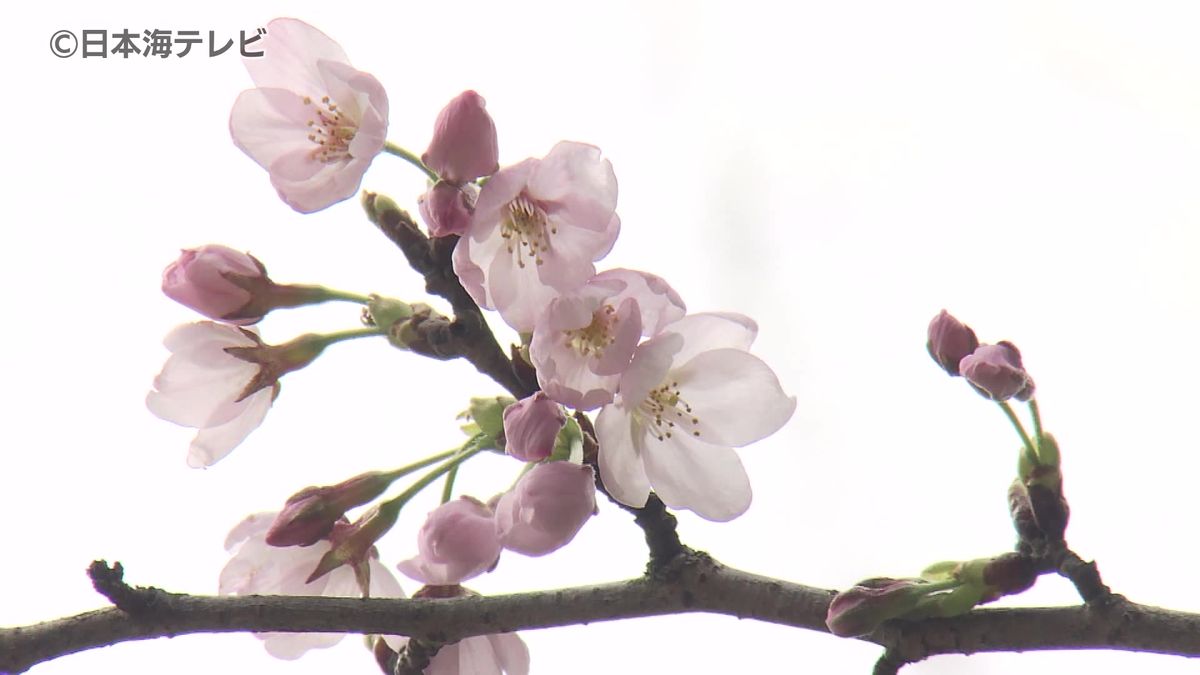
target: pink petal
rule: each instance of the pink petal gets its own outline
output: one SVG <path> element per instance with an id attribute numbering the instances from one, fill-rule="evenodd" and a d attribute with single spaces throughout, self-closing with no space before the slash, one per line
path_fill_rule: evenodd
<path id="1" fill-rule="evenodd" d="M 649 337 L 656 335 L 669 325 L 683 317 L 686 312 L 686 307 L 682 299 L 674 289 L 662 278 L 649 273 L 621 268 L 599 272 L 588 285 L 602 281 L 619 281 L 625 285 L 625 289 L 619 294 L 618 298 L 632 297 L 637 299 L 641 315 L 642 335 Z"/>
<path id="2" fill-rule="evenodd" d="M 641 404 L 651 391 L 662 383 L 678 353 L 685 343 L 683 337 L 669 331 L 647 341 L 637 347 L 629 367 L 622 374 L 620 384 L 620 402 L 622 406 L 632 408 Z"/>
<path id="3" fill-rule="evenodd" d="M 700 354 L 680 367 L 671 370 L 671 379 L 677 383 L 683 400 L 692 407 L 692 415 L 700 421 L 694 428 L 700 432 L 700 440 L 716 444 L 738 447 L 757 441 L 778 431 L 790 418 L 795 411 L 796 399 L 785 394 L 774 372 L 760 359 L 746 352 L 735 349 L 717 349 Z"/>
<path id="4" fill-rule="evenodd" d="M 620 302 L 615 315 L 613 342 L 605 348 L 603 355 L 592 367 L 597 374 L 619 376 L 628 366 L 642 334 L 641 315 L 639 305 L 636 299 L 629 297 Z"/>
<path id="5" fill-rule="evenodd" d="M 259 43 L 259 49 L 264 53 L 263 57 L 242 59 L 256 86 L 292 89 L 310 95 L 324 95 L 323 84 L 315 68 L 315 63 L 321 59 L 349 63 L 348 57 L 338 44 L 321 31 L 302 21 L 290 18 L 278 18 L 267 24 L 267 33 Z"/>
<path id="6" fill-rule="evenodd" d="M 189 449 L 187 460 L 189 466 L 197 468 L 210 466 L 227 455 L 261 424 L 270 408 L 272 401 L 273 391 L 267 388 L 246 399 L 247 404 L 238 417 L 222 425 L 201 429 L 194 438 Z"/>
<path id="7" fill-rule="evenodd" d="M 538 160 L 530 158 L 515 165 L 503 168 L 491 177 L 482 188 L 478 199 L 470 233 L 475 242 L 481 242 L 492 236 L 492 232 L 508 215 L 508 205 L 524 190 L 530 174 L 537 165 Z"/>
<path id="8" fill-rule="evenodd" d="M 611 404 L 601 409 L 595 423 L 599 445 L 598 463 L 603 484 L 612 497 L 623 504 L 640 508 L 644 506 L 650 491 L 650 483 L 643 466 L 643 460 L 635 446 L 633 434 L 638 433 L 632 416 L 616 405 Z"/>
<path id="9" fill-rule="evenodd" d="M 607 227 L 616 207 L 617 199 L 617 182 L 610 162 L 600 157 L 600 150 L 593 146 L 564 140 L 554 146 L 529 178 L 529 194 L 539 202 L 554 202 L 557 207 L 554 212 L 555 219 L 570 226 L 600 231 Z"/>
<path id="10" fill-rule="evenodd" d="M 490 641 L 500 666 L 506 675 L 528 675 L 530 666 L 530 656 L 528 648 L 522 639 L 515 633 L 502 633 L 485 636 Z"/>
<path id="11" fill-rule="evenodd" d="M 678 334 L 684 337 L 684 344 L 674 359 L 677 364 L 683 364 L 700 353 L 714 349 L 729 348 L 748 351 L 757 334 L 757 323 L 749 317 L 735 313 L 698 313 L 686 316 L 670 325 L 666 332 Z"/>
<path id="12" fill-rule="evenodd" d="M 459 648 L 459 671 L 464 675 L 502 675 L 502 671 L 496 654 L 489 639 L 485 636 L 475 636 L 461 640 L 458 644 Z"/>
<path id="13" fill-rule="evenodd" d="M 656 493 L 668 507 L 691 510 L 706 519 L 721 522 L 732 520 L 746 511 L 750 505 L 752 493 L 748 477 L 737 455 L 731 448 L 705 443 L 686 434 L 677 433 L 661 441 L 649 436 L 642 455 L 646 473 Z"/>
<path id="14" fill-rule="evenodd" d="M 230 114 L 229 127 L 235 145 L 266 170 L 281 158 L 301 151 L 310 152 L 315 147 L 308 137 L 310 130 L 307 123 L 313 116 L 311 106 L 304 103 L 301 95 L 286 89 L 263 88 L 244 91 L 236 99 Z"/>
<path id="15" fill-rule="evenodd" d="M 274 520 L 277 512 L 260 512 L 246 517 L 235 526 L 227 536 L 224 545 L 226 551 L 231 551 L 243 542 L 252 538 L 263 538 Z"/>

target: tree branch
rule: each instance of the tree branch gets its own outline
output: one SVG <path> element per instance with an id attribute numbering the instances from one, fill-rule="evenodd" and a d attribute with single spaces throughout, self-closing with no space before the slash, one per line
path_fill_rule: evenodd
<path id="1" fill-rule="evenodd" d="M 366 191 L 363 196 L 363 204 L 369 218 L 402 252 L 413 269 L 424 277 L 427 291 L 449 301 L 454 311 L 454 319 L 435 335 L 426 336 L 435 344 L 440 358 L 463 357 L 519 399 L 532 394 L 537 388 L 536 382 L 520 376 L 499 345 L 475 301 L 463 287 L 454 272 L 451 259 L 458 236 L 429 239 L 419 228 L 408 213 L 384 196 Z"/>
<path id="2" fill-rule="evenodd" d="M 119 567 L 95 563 L 92 572 L 98 587 L 120 605 L 25 627 L 0 629 L 0 673 L 20 673 L 39 663 L 68 654 L 121 642 L 192 633 L 260 632 L 340 632 L 405 635 L 434 642 L 452 642 L 469 636 L 622 619 L 694 612 L 723 614 L 825 632 L 825 615 L 833 592 L 751 574 L 721 565 L 702 553 L 687 553 L 659 574 L 617 583 L 511 595 L 430 600 L 268 596 L 218 597 L 175 594 L 153 588 L 131 588 L 121 581 Z M 959 617 L 912 622 L 894 621 L 862 639 L 889 647 L 887 658 L 898 666 L 940 654 L 1102 648 L 1200 657 L 1200 615 L 1145 606 L 1119 599 L 1101 606 L 978 610 Z"/>

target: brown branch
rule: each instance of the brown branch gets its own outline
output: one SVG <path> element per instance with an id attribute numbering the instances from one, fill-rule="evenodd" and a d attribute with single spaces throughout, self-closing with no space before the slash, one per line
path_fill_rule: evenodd
<path id="1" fill-rule="evenodd" d="M 366 192 L 363 197 L 363 204 L 369 218 L 402 252 L 413 269 L 424 277 L 427 291 L 449 301 L 454 311 L 454 319 L 425 337 L 435 346 L 439 358 L 463 357 L 519 399 L 532 394 L 537 388 L 536 383 L 520 376 L 496 340 L 478 306 L 461 284 L 453 270 L 451 258 L 458 236 L 429 239 L 420 229 L 408 213 L 397 207 L 393 201 L 384 196 Z"/>
<path id="2" fill-rule="evenodd" d="M 19 673 L 39 663 L 80 651 L 121 642 L 192 633 L 257 632 L 340 632 L 405 635 L 434 642 L 451 642 L 474 635 L 690 612 L 723 614 L 825 632 L 824 618 L 833 592 L 746 573 L 722 565 L 699 553 L 681 555 L 665 573 L 617 583 L 531 593 L 438 600 L 372 599 L 277 596 L 216 597 L 175 594 L 152 588 L 131 588 L 120 581 L 117 569 L 97 564 L 93 570 L 105 579 L 97 585 L 129 610 L 114 607 L 25 627 L 0 629 L 0 672 Z M 1101 648 L 1200 657 L 1200 615 L 1140 605 L 1121 599 L 1103 605 L 1078 607 L 978 610 L 959 617 L 912 622 L 893 621 L 864 639 L 887 647 L 897 666 L 940 654 Z"/>

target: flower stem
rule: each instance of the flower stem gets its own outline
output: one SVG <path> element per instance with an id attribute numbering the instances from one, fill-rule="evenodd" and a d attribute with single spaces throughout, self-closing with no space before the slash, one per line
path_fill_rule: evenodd
<path id="1" fill-rule="evenodd" d="M 444 504 L 450 501 L 453 491 L 453 489 L 459 466 L 456 463 L 449 471 L 446 475 L 446 479 L 444 485 L 441 498 L 441 503 Z"/>
<path id="2" fill-rule="evenodd" d="M 436 183 L 439 179 L 439 176 L 427 166 L 423 162 L 417 155 L 389 141 L 384 143 L 384 151 L 401 158 L 408 162 L 425 173 L 428 178 Z"/>
<path id="3" fill-rule="evenodd" d="M 367 304 L 369 301 L 369 297 L 364 295 L 334 289 L 324 288 L 326 300 L 332 300 L 352 302 L 359 304 Z"/>
<path id="4" fill-rule="evenodd" d="M 323 343 L 322 348 L 339 342 L 366 337 L 385 335 L 385 331 L 375 326 L 351 329 L 319 335 Z"/>
<path id="5" fill-rule="evenodd" d="M 1031 398 L 1028 403 L 1033 425 L 1035 440 L 1040 451 L 1043 436 L 1042 423 L 1039 408 L 1035 398 Z"/>
<path id="6" fill-rule="evenodd" d="M 392 481 L 396 480 L 404 476 L 435 463 L 446 459 L 460 452 L 462 448 L 455 448 L 426 458 L 414 463 L 399 468 L 387 473 L 387 478 Z"/>
<path id="7" fill-rule="evenodd" d="M 1018 433 L 1022 440 L 1027 458 L 1035 465 L 1038 463 L 1036 450 L 1031 440 L 1024 427 L 1009 404 L 1005 401 L 997 401 L 997 403 L 1005 413 L 1011 423 Z"/>
<path id="8" fill-rule="evenodd" d="M 485 446 L 483 434 L 479 434 L 473 437 L 453 452 L 453 456 L 447 461 L 422 477 L 397 497 L 380 504 L 380 510 L 397 511 L 423 489 L 445 474 L 457 468 L 460 464 L 482 451 Z"/>

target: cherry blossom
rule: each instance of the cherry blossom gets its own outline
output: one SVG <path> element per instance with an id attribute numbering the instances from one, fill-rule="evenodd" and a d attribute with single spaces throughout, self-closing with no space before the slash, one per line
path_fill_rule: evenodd
<path id="1" fill-rule="evenodd" d="M 635 507 L 643 506 L 652 487 L 667 506 L 692 510 L 708 520 L 727 521 L 748 509 L 752 494 L 748 478 L 734 448 L 762 439 L 780 429 L 794 411 L 796 398 L 785 395 L 772 369 L 747 351 L 758 330 L 753 320 L 738 314 L 709 314 L 688 315 L 638 347 L 629 368 L 621 375 L 619 395 L 597 417 L 596 428 L 600 445 L 598 463 L 605 486 L 616 500 Z"/>
<path id="2" fill-rule="evenodd" d="M 238 279 L 266 279 L 266 272 L 262 264 L 250 255 L 222 245 L 208 245 L 197 248 L 183 250 L 179 258 L 165 269 L 162 276 L 162 291 L 169 297 L 209 318 L 239 325 L 253 324 L 262 319 L 262 315 L 238 316 L 243 308 L 250 304 L 253 296 L 244 284 L 237 283 Z"/>
<path id="3" fill-rule="evenodd" d="M 470 224 L 479 192 L 479 188 L 473 183 L 458 185 L 441 180 L 429 188 L 418 200 L 419 213 L 427 225 L 431 236 L 440 237 L 464 234 Z"/>
<path id="4" fill-rule="evenodd" d="M 501 496 L 496 507 L 496 529 L 504 548 L 532 556 L 541 556 L 554 551 L 569 543 L 596 510 L 594 474 L 590 466 L 582 466 L 565 461 L 553 461 L 538 465 L 524 475 L 512 489 Z"/>
<path id="5" fill-rule="evenodd" d="M 503 425 L 505 441 L 505 450 L 509 455 L 526 462 L 545 460 L 552 452 L 559 432 L 566 422 L 565 414 L 559 405 L 552 400 L 543 392 L 540 391 L 507 407 L 503 414 Z"/>
<path id="6" fill-rule="evenodd" d="M 268 172 L 273 186 L 288 205 L 302 213 L 315 212 L 354 195 L 370 163 L 384 147 L 388 120 L 388 98 L 381 84 L 371 75 L 353 68 L 341 47 L 322 32 L 298 19 L 282 18 L 271 21 L 261 44 L 265 56 L 243 60 L 257 88 L 242 92 L 234 103 L 229 124 L 234 143 Z"/>
<path id="7" fill-rule="evenodd" d="M 454 270 L 465 288 L 481 306 L 497 310 L 508 324 L 520 332 L 532 332 L 539 313 L 558 295 L 578 290 L 595 274 L 594 262 L 609 253 L 621 226 L 616 212 L 617 184 L 610 162 L 601 158 L 598 147 L 563 140 L 542 160 L 531 158 L 500 170 L 482 187 L 471 223 L 453 253 Z"/>
<path id="8" fill-rule="evenodd" d="M 1034 382 L 1024 368 L 1019 350 L 1011 343 L 1003 341 L 994 345 L 981 345 L 960 361 L 959 368 L 961 373 L 980 394 L 992 400 L 1003 401 L 1014 397 L 1021 401 L 1027 401 L 1032 397 L 1035 389 Z"/>
<path id="9" fill-rule="evenodd" d="M 972 329 L 958 320 L 943 309 L 929 324 L 928 331 L 927 349 L 931 357 L 951 376 L 960 376 L 959 363 L 963 358 L 971 354 L 979 345 L 978 339 Z"/>
<path id="10" fill-rule="evenodd" d="M 260 375 L 261 365 L 237 358 L 225 350 L 232 348 L 256 348 L 262 344 L 254 331 L 215 322 L 197 322 L 178 326 L 165 337 L 164 344 L 172 353 L 153 383 L 154 389 L 147 396 L 146 403 L 151 412 L 162 419 L 199 430 L 189 448 L 187 463 L 193 467 L 208 467 L 224 457 L 262 423 L 278 390 L 277 382 L 244 396 L 245 389 Z"/>
<path id="11" fill-rule="evenodd" d="M 501 548 L 495 529 L 493 512 L 489 507 L 469 497 L 463 497 L 440 506 L 429 514 L 418 534 L 418 556 L 398 564 L 400 571 L 412 578 L 429 585 L 454 585 L 488 571 L 496 564 Z"/>
<path id="12" fill-rule="evenodd" d="M 670 323 L 684 316 L 686 309 L 678 294 L 663 280 L 655 275 L 624 269 L 614 269 L 596 275 L 579 292 L 554 298 L 537 321 L 530 347 L 531 359 L 537 370 L 539 384 L 547 394 L 564 405 L 582 410 L 590 410 L 612 401 L 622 373 L 629 364 L 636 346 L 642 336 L 654 335 Z"/>
<path id="13" fill-rule="evenodd" d="M 422 161 L 445 181 L 459 185 L 483 176 L 491 175 L 498 170 L 498 149 L 496 128 L 492 119 L 486 110 L 486 102 L 478 93 L 468 90 L 453 99 L 445 106 L 436 119 L 434 134 L 427 150 L 422 156 Z"/>
<path id="14" fill-rule="evenodd" d="M 309 583 L 305 581 L 323 556 L 331 547 L 329 540 L 323 539 L 310 546 L 277 547 L 267 544 L 265 537 L 277 513 L 267 512 L 249 516 L 232 529 L 224 545 L 232 556 L 221 572 L 218 592 L 222 595 L 309 595 L 339 597 L 405 597 L 402 589 L 387 567 L 378 562 L 375 550 L 355 566 L 343 566 Z M 335 633 L 257 633 L 269 653 L 280 659 L 297 659 L 309 649 L 331 647 L 345 636 Z M 370 579 L 365 590 L 359 580 Z"/>

